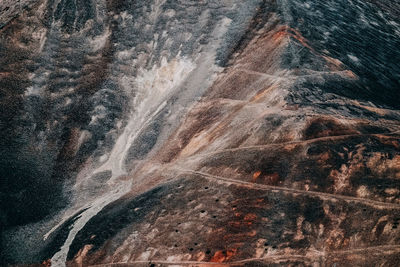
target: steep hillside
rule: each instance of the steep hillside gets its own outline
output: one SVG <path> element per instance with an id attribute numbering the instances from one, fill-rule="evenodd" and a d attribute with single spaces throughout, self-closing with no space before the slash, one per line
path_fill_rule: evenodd
<path id="1" fill-rule="evenodd" d="M 395 1 L 330 0 L 326 1 L 270 0 L 162 0 L 142 1 L 120 0 L 37 0 L 0 3 L 0 184 L 1 265 L 10 266 L 374 266 L 396 266 L 400 259 L 400 82 L 400 2 Z"/>

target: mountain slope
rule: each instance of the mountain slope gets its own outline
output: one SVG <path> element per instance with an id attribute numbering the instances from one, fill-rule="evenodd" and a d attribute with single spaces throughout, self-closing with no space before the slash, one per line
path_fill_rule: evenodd
<path id="1" fill-rule="evenodd" d="M 1 28 L 2 67 L 1 74 L 2 94 L 3 160 L 2 219 L 2 261 L 6 264 L 39 264 L 57 266 L 83 266 L 115 264 L 123 266 L 159 265 L 206 266 L 217 263 L 232 266 L 330 265 L 393 266 L 399 261 L 400 249 L 398 224 L 400 219 L 400 113 L 398 101 L 400 92 L 400 25 L 396 15 L 399 9 L 399 3 L 351 0 L 315 2 L 290 0 L 240 1 L 77 1 L 61 0 L 57 1 L 37 1 Z"/>

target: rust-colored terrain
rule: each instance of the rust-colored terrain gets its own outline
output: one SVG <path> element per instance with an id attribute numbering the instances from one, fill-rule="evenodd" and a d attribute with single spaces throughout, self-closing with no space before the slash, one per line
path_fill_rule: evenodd
<path id="1" fill-rule="evenodd" d="M 12 266 L 398 266 L 400 259 L 400 28 L 399 2 L 346 0 L 326 1 L 273 0 L 241 1 L 206 1 L 50 0 L 46 1 L 22 1 L 15 7 L 6 1 L 0 4 L 0 65 L 1 153 L 0 224 L 1 230 L 0 265 Z"/>

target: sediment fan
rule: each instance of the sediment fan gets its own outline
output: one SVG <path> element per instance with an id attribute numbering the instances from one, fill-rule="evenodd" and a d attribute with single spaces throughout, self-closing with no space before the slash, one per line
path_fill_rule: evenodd
<path id="1" fill-rule="evenodd" d="M 400 2 L 379 0 L 340 0 L 318 1 L 281 0 L 158 0 L 144 1 L 122 0 L 59 0 L 15 1 L 4 0 L 0 7 L 0 266 L 397 266 L 400 259 L 400 86 Z"/>

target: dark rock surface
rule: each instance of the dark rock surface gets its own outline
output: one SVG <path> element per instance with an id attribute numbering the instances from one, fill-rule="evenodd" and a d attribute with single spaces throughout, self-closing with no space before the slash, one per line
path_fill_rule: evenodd
<path id="1" fill-rule="evenodd" d="M 0 265 L 9 266 L 331 266 L 397 266 L 400 259 L 400 98 L 400 2 L 377 0 L 300 1 L 296 0 L 219 1 L 163 0 L 142 1 L 120 0 L 40 0 L 36 1 L 2 1 L 0 7 Z"/>

